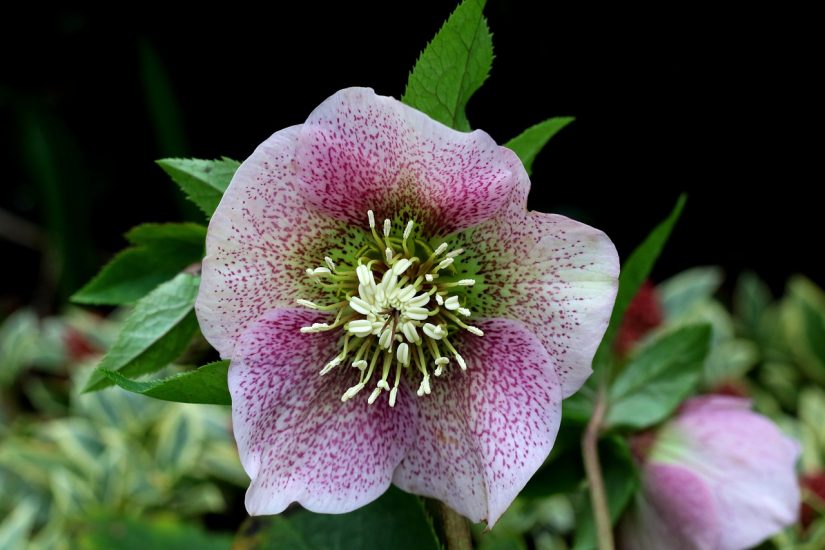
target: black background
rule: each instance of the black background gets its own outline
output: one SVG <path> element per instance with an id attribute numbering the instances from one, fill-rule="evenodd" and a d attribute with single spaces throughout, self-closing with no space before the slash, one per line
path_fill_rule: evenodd
<path id="1" fill-rule="evenodd" d="M 790 273 L 804 272 L 823 285 L 825 272 L 820 264 L 822 206 L 813 191 L 822 186 L 821 87 L 814 83 L 822 69 L 805 14 L 701 11 L 606 13 L 593 6 L 575 13 L 553 4 L 491 0 L 487 9 L 496 55 L 491 76 L 468 106 L 469 121 L 503 143 L 530 125 L 552 116 L 573 115 L 578 120 L 553 139 L 534 165 L 531 208 L 570 214 L 608 232 L 624 257 L 667 212 L 682 190 L 690 195 L 684 216 L 654 275 L 659 279 L 693 265 L 720 264 L 732 278 L 743 269 L 755 269 L 779 292 Z M 0 194 L 1 208 L 49 230 L 49 251 L 63 238 L 44 270 L 40 253 L 0 238 L 0 253 L 6 261 L 0 293 L 6 305 L 36 300 L 47 309 L 55 306 L 124 243 L 119 234 L 144 221 L 175 221 L 198 213 L 183 208 L 176 189 L 151 161 L 162 156 L 229 157 L 243 159 L 274 130 L 301 122 L 322 100 L 343 86 L 370 85 L 380 94 L 399 96 L 418 54 L 453 8 L 450 2 L 406 4 L 341 2 L 330 5 L 305 3 L 268 6 L 276 16 L 232 3 L 218 9 L 183 12 L 71 10 L 30 14 L 5 20 L 0 81 L 0 131 L 4 176 Z M 159 138 L 148 98 L 154 92 L 146 74 L 164 76 L 177 108 L 160 117 L 177 131 Z M 58 199 L 50 199 L 69 215 L 55 226 L 38 175 L 37 142 L 51 148 Z M 50 286 L 48 273 L 61 264 L 59 283 Z"/>

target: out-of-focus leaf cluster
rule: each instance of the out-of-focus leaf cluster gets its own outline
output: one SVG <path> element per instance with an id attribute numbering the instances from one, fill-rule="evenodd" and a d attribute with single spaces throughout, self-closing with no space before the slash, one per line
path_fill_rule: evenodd
<path id="1" fill-rule="evenodd" d="M 98 356 L 115 341 L 120 322 L 73 310 L 61 317 L 40 320 L 32 313 L 23 309 L 6 319 L 0 327 L 0 362 L 3 421 L 0 425 L 0 533 L 0 548 L 50 548 L 103 547 L 92 541 L 110 540 L 119 533 L 125 534 L 143 521 L 139 530 L 163 541 L 166 531 L 154 523 L 226 511 L 226 491 L 245 482 L 230 431 L 229 411 L 223 407 L 189 405 L 152 400 L 117 389 L 88 395 L 79 392 Z M 123 525 L 114 535 L 102 525 Z M 11 391 L 13 385 L 23 390 L 19 395 Z"/>

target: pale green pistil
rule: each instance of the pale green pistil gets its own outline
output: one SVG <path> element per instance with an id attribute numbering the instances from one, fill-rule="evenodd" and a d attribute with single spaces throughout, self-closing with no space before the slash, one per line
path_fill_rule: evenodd
<path id="1" fill-rule="evenodd" d="M 404 373 L 418 373 L 421 377 L 417 396 L 430 394 L 430 373 L 441 377 L 452 358 L 463 371 L 468 367 L 450 340 L 459 330 L 466 330 L 477 336 L 484 336 L 481 330 L 463 321 L 472 314 L 466 306 L 464 288 L 474 285 L 475 279 L 454 279 L 454 261 L 464 250 L 448 251 L 449 247 L 445 242 L 434 249 L 422 239 L 413 237 L 414 221 L 407 223 L 401 236 L 392 236 L 392 221 L 385 219 L 382 234 L 377 232 L 373 212 L 369 210 L 368 215 L 372 240 L 356 253 L 351 266 L 337 266 L 329 257 L 325 258 L 326 266 L 307 270 L 307 275 L 328 291 L 335 302 L 325 306 L 299 298 L 298 303 L 306 307 L 336 315 L 331 323 L 316 323 L 300 330 L 305 333 L 342 329 L 342 350 L 319 372 L 322 376 L 338 366 L 349 364 L 360 371 L 358 383 L 348 389 L 340 398 L 345 402 L 374 382 L 374 388 L 367 401 L 373 404 L 383 391 L 389 392 L 389 404 L 394 407 L 401 378 Z"/>

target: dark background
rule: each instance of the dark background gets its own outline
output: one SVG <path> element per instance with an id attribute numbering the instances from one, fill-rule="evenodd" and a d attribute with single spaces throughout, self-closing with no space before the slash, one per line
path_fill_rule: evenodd
<path id="1" fill-rule="evenodd" d="M 4 180 L 0 187 L 0 255 L 3 259 L 0 312 L 33 300 L 43 311 L 55 308 L 125 242 L 119 235 L 137 223 L 200 218 L 152 161 L 164 156 L 244 158 L 273 131 L 300 122 L 325 98 L 342 87 L 366 84 L 382 94 L 400 96 L 417 55 L 452 10 L 452 2 L 406 4 L 403 10 L 384 3 L 339 2 L 329 6 L 305 2 L 297 4 L 272 3 L 276 17 L 231 3 L 217 11 L 108 13 L 81 9 L 34 13 L 5 20 L 0 61 L 0 134 Z M 821 87 L 814 84 L 823 62 L 815 57 L 815 35 L 805 30 L 806 14 L 737 12 L 605 13 L 592 6 L 585 14 L 529 3 L 492 0 L 486 11 L 493 32 L 496 57 L 490 79 L 468 106 L 470 122 L 503 143 L 530 125 L 551 116 L 574 115 L 578 120 L 555 138 L 534 165 L 531 208 L 570 214 L 607 231 L 624 257 L 666 213 L 682 190 L 689 193 L 688 208 L 654 275 L 659 279 L 693 265 L 722 264 L 732 279 L 743 269 L 756 269 L 778 292 L 791 273 L 802 272 L 825 284 L 820 245 L 822 207 L 812 191 L 822 186 Z"/>

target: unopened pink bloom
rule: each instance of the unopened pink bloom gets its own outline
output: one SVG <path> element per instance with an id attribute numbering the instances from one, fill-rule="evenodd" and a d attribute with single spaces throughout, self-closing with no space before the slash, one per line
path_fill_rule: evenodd
<path id="1" fill-rule="evenodd" d="M 627 550 L 737 550 L 751 547 L 797 521 L 800 499 L 795 464 L 799 454 L 799 446 L 785 435 L 767 418 L 751 411 L 749 401 L 741 398 L 721 396 L 706 396 L 692 399 L 685 403 L 676 418 L 664 425 L 649 442 L 650 434 L 641 436 L 642 488 L 619 526 L 621 546 Z"/>
<path id="2" fill-rule="evenodd" d="M 295 500 L 314 512 L 347 513 L 379 497 L 392 482 L 410 492 L 438 498 L 471 519 L 495 522 L 549 453 L 559 427 L 562 398 L 576 391 L 589 376 L 592 357 L 608 322 L 616 291 L 618 263 L 614 246 L 603 233 L 564 217 L 526 211 L 529 179 L 515 153 L 499 146 L 484 132 L 458 133 L 397 101 L 358 87 L 339 91 L 318 107 L 304 124 L 279 131 L 262 144 L 239 168 L 210 223 L 197 312 L 205 336 L 231 364 L 229 382 L 233 400 L 233 424 L 243 465 L 252 480 L 245 503 L 250 514 L 277 514 Z"/>

